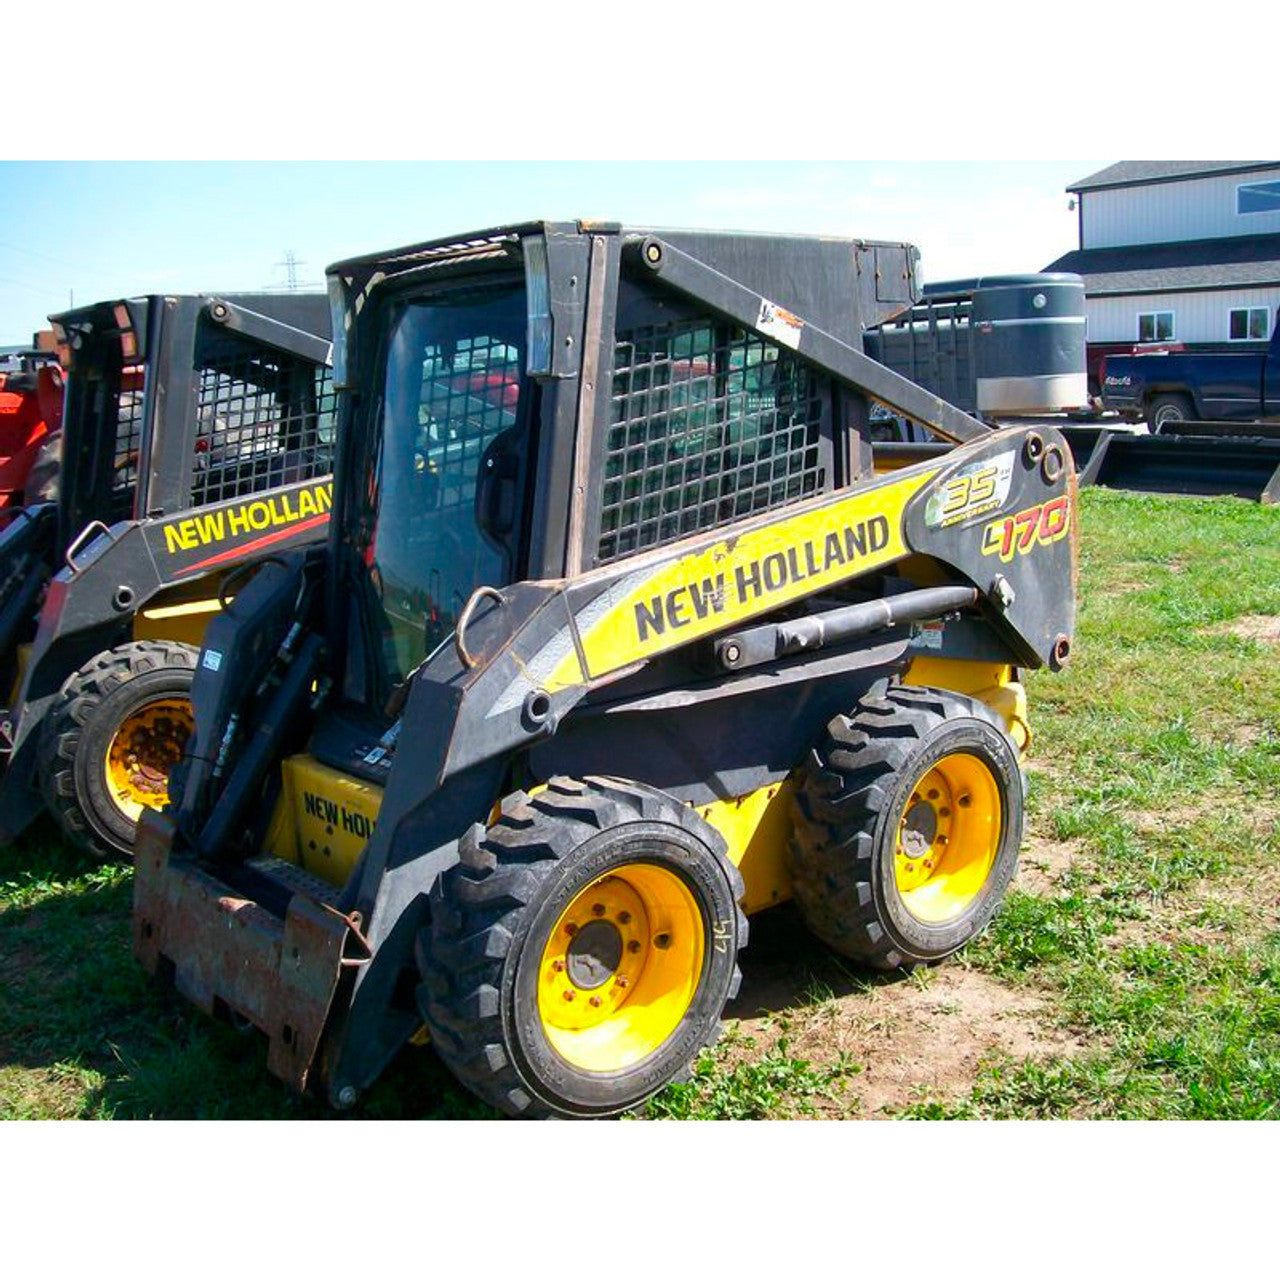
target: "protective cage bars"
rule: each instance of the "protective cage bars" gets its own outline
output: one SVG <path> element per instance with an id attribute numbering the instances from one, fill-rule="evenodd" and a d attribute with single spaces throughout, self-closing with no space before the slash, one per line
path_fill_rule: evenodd
<path id="1" fill-rule="evenodd" d="M 197 432 L 190 499 L 193 508 L 263 489 L 312 479 L 332 470 L 336 398 L 330 369 L 282 352 L 268 351 L 236 342 L 198 361 Z"/>
<path id="2" fill-rule="evenodd" d="M 641 326 L 616 333 L 611 424 L 606 439 L 598 564 L 793 502 L 821 491 L 828 480 L 819 440 L 824 413 L 830 398 L 827 379 L 772 343 L 737 327 L 701 320 Z"/>
<path id="3" fill-rule="evenodd" d="M 133 515 L 139 470 L 144 402 L 143 369 L 126 368 L 122 373 L 118 389 L 107 393 L 115 420 L 114 450 L 109 503 L 111 522 L 128 519 Z M 92 439 L 94 434 L 91 430 L 87 438 Z"/>

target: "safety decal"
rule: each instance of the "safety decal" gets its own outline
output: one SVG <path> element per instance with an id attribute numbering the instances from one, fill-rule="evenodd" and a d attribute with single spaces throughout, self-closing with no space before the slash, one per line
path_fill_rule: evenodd
<path id="1" fill-rule="evenodd" d="M 925 526 L 932 528 L 949 528 L 962 525 L 999 510 L 1008 497 L 1012 480 L 1015 451 L 1010 451 L 970 464 L 948 478 L 928 499 L 925 511 Z"/>
<path id="2" fill-rule="evenodd" d="M 793 350 L 798 348 L 805 321 L 793 313 L 767 300 L 762 299 L 755 328 L 762 334 Z"/>
<path id="3" fill-rule="evenodd" d="M 1049 502 L 1035 505 L 1008 517 L 993 521 L 986 526 L 983 533 L 982 552 L 985 556 L 998 554 L 1003 563 L 1011 561 L 1015 555 L 1025 555 L 1037 546 L 1047 546 L 1060 540 L 1068 534 L 1070 522 L 1070 508 L 1069 495 L 1064 494 Z"/>

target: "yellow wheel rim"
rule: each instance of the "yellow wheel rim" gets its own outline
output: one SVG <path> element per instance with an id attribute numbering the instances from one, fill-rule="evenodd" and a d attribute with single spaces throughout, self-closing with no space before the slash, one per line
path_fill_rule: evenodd
<path id="1" fill-rule="evenodd" d="M 1000 843 L 1002 829 L 1000 791 L 991 769 L 975 756 L 958 753 L 944 757 L 917 780 L 899 821 L 895 854 L 895 885 L 905 907 L 914 918 L 928 924 L 945 923 L 961 915 L 976 899 L 989 877 Z"/>
<path id="2" fill-rule="evenodd" d="M 587 1072 L 614 1072 L 630 1067 L 655 1053 L 679 1026 L 693 1000 L 701 978 L 705 949 L 703 916 L 691 891 L 679 875 L 653 864 L 631 862 L 599 878 L 577 895 L 557 920 L 541 955 L 538 982 L 538 1005 L 542 1028 L 551 1047 L 568 1063 Z"/>
<path id="3" fill-rule="evenodd" d="M 171 770 L 180 760 L 193 727 L 192 711 L 188 700 L 173 698 L 148 703 L 121 722 L 108 748 L 105 761 L 105 775 L 109 793 L 118 810 L 132 822 L 136 822 L 145 808 L 160 809 L 168 802 L 168 780 Z"/>

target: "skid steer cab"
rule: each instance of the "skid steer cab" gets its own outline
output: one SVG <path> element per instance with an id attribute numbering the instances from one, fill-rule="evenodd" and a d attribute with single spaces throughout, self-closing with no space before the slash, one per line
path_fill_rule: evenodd
<path id="1" fill-rule="evenodd" d="M 341 446 L 328 545 L 271 562 L 210 622 L 192 691 L 195 725 L 172 809 L 143 816 L 136 863 L 135 954 L 206 1011 L 252 1022 L 268 1037 L 270 1070 L 347 1108 L 424 1024 L 434 1050 L 469 1090 L 514 1116 L 606 1116 L 634 1107 L 691 1066 L 735 994 L 750 915 L 792 898 L 818 938 L 847 957 L 881 969 L 938 961 L 991 920 L 1014 871 L 1022 834 L 1027 716 L 1019 669 L 1063 666 L 1073 638 L 1076 511 L 1071 455 L 1053 429 L 993 431 L 863 355 L 861 330 L 907 307 L 918 294 L 914 248 L 849 240 L 635 230 L 616 225 L 528 223 L 342 263 L 330 269 Z M 957 445 L 949 454 L 878 475 L 866 430 L 873 397 Z"/>
<path id="2" fill-rule="evenodd" d="M 66 366 L 65 406 L 53 464 L 42 477 L 42 502 L 28 504 L 0 535 L 0 842 L 10 842 L 46 804 L 68 838 L 98 858 L 130 854 L 139 813 L 166 804 L 169 774 L 180 759 L 192 725 L 189 692 L 205 624 L 266 559 L 323 538 L 331 504 L 335 400 L 330 369 L 329 309 L 323 294 L 149 297 L 97 304 L 52 318 Z"/>

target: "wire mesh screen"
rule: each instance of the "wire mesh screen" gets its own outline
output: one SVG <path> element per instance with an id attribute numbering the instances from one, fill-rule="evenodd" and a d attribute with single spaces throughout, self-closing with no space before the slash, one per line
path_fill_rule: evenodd
<path id="1" fill-rule="evenodd" d="M 110 522 L 132 518 L 139 471 L 144 399 L 142 368 L 126 367 L 121 374 L 117 390 L 109 391 L 106 383 L 101 384 L 109 400 L 115 419 L 115 439 L 109 498 Z"/>
<path id="2" fill-rule="evenodd" d="M 745 330 L 699 322 L 681 321 L 620 330 L 616 336 L 611 424 L 607 438 L 598 562 L 605 562 L 821 492 L 827 480 L 819 437 L 827 396 L 826 382 L 790 353 Z"/>
<path id="3" fill-rule="evenodd" d="M 421 464 L 435 480 L 438 497 L 435 507 L 440 513 L 459 512 L 470 522 L 475 499 L 480 460 L 485 449 L 500 432 L 514 425 L 520 385 L 519 351 L 502 340 L 485 336 L 460 339 L 447 364 L 433 349 L 426 352 L 419 411 Z"/>
<path id="4" fill-rule="evenodd" d="M 222 338 L 213 351 L 204 350 L 198 361 L 198 393 L 196 453 L 190 501 L 196 507 L 319 476 L 332 470 L 335 402 L 330 370 L 305 359 L 243 341 Z"/>
<path id="5" fill-rule="evenodd" d="M 448 295 L 437 305 L 422 303 L 406 308 L 390 343 L 380 455 L 367 509 L 375 521 L 368 559 L 386 624 L 384 653 L 387 673 L 397 682 L 454 629 L 465 601 L 478 585 L 508 582 L 511 544 L 519 529 L 518 471 L 507 468 L 523 452 L 520 399 L 524 363 L 513 330 L 522 336 L 526 318 L 522 289 Z M 480 491 L 482 475 L 492 482 Z"/>

